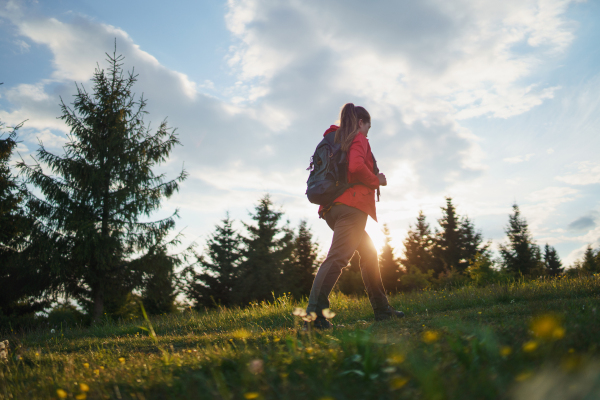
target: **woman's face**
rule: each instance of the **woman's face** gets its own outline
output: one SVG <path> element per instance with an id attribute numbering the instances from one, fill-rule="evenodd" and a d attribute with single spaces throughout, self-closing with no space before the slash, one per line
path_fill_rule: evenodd
<path id="1" fill-rule="evenodd" d="M 367 137 L 369 130 L 371 126 L 371 122 L 366 122 L 361 119 L 358 121 L 359 127 L 359 132 L 363 133 L 364 136 Z"/>

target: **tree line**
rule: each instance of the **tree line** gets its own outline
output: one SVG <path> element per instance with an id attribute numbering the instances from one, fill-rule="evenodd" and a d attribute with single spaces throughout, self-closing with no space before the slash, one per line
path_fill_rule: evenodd
<path id="1" fill-rule="evenodd" d="M 147 99 L 134 95 L 133 88 L 138 76 L 122 69 L 123 59 L 116 51 L 107 55 L 108 70 L 97 67 L 93 76 L 91 93 L 77 83 L 73 103 L 67 104 L 61 99 L 61 118 L 70 129 L 62 154 L 54 154 L 40 144 L 30 165 L 22 159 L 13 166 L 9 163 L 16 150 L 20 125 L 10 128 L 0 121 L 0 314 L 0 323 L 31 319 L 35 313 L 46 310 L 60 298 L 65 300 L 49 314 L 78 314 L 78 318 L 97 323 L 104 318 L 126 318 L 137 313 L 141 301 L 149 313 L 157 314 L 175 311 L 177 294 L 185 294 L 196 309 L 240 305 L 272 299 L 285 293 L 298 299 L 309 294 L 315 272 L 320 264 L 319 249 L 305 220 L 293 230 L 281 210 L 276 210 L 268 194 L 261 198 L 250 215 L 251 222 L 242 222 L 243 232 L 238 232 L 228 214 L 215 228 L 201 251 L 193 244 L 175 255 L 170 250 L 182 242 L 182 234 L 170 238 L 179 211 L 158 221 L 142 221 L 160 207 L 161 201 L 173 195 L 188 175 L 183 168 L 171 179 L 154 171 L 180 142 L 175 130 L 163 120 L 154 131 L 145 120 Z M 389 292 L 472 283 L 483 284 L 519 277 L 555 276 L 564 272 L 555 248 L 546 244 L 542 250 L 533 240 L 526 221 L 515 204 L 506 229 L 507 239 L 499 249 L 500 258 L 494 259 L 490 246 L 468 217 L 458 215 L 451 198 L 447 198 L 438 225 L 432 229 L 422 211 L 405 238 L 403 256 L 396 257 L 388 228 L 384 226 L 386 241 L 380 253 L 380 267 L 384 286 Z M 364 293 L 360 269 L 360 257 L 356 253 L 337 283 L 336 289 L 349 294 Z M 569 273 L 592 273 L 600 271 L 600 255 L 590 247 L 583 258 Z M 83 309 L 83 313 L 68 305 L 67 299 L 75 300 Z"/>

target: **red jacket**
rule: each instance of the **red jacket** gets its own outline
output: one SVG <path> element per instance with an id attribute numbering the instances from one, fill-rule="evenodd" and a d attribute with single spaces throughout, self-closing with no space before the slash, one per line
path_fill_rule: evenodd
<path id="1" fill-rule="evenodd" d="M 373 159 L 371 149 L 368 140 L 362 133 L 358 133 L 353 140 L 348 152 L 348 183 L 360 182 L 348 189 L 340 196 L 333 201 L 339 202 L 363 211 L 377 221 L 375 202 L 375 192 L 379 186 L 379 180 L 373 172 Z M 325 131 L 324 136 L 329 133 L 340 128 L 333 124 L 329 129 Z M 319 206 L 319 214 L 323 207 Z"/>

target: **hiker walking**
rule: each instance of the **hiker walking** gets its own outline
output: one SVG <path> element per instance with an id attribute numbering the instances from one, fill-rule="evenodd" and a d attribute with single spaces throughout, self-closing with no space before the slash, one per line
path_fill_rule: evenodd
<path id="1" fill-rule="evenodd" d="M 382 282 L 379 268 L 377 251 L 365 228 L 368 215 L 376 221 L 375 192 L 379 196 L 379 187 L 387 185 L 386 177 L 378 169 L 367 138 L 371 123 L 370 113 L 364 108 L 347 102 L 342 108 L 340 118 L 340 126 L 333 125 L 325 131 L 323 140 L 317 149 L 311 163 L 307 194 L 310 201 L 319 204 L 319 217 L 324 219 L 333 231 L 332 243 L 326 258 L 320 267 L 314 279 L 306 312 L 314 312 L 317 316 L 313 326 L 318 329 L 327 329 L 333 327 L 321 311 L 329 308 L 329 295 L 344 268 L 356 251 L 359 253 L 361 274 L 375 315 L 375 319 L 379 321 L 395 317 L 400 318 L 404 316 L 403 312 L 394 310 L 389 304 Z"/>

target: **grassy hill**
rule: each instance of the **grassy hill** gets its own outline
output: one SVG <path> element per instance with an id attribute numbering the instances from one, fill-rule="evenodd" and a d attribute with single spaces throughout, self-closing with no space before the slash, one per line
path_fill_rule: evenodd
<path id="1" fill-rule="evenodd" d="M 291 313 L 297 305 L 284 296 L 269 304 L 255 304 L 243 309 L 222 309 L 204 313 L 191 312 L 157 317 L 150 320 L 157 337 L 151 336 L 148 322 L 143 320 L 106 324 L 86 329 L 45 330 L 21 335 L 4 335 L 11 343 L 8 360 L 0 366 L 0 399 L 32 399 L 69 398 L 84 399 L 377 399 L 559 399 L 600 398 L 600 321 L 600 278 L 566 278 L 481 288 L 466 288 L 449 291 L 427 291 L 396 295 L 390 298 L 393 307 L 404 311 L 408 317 L 401 320 L 375 322 L 367 299 L 334 294 L 331 300 L 335 329 L 324 333 L 299 331 L 300 321 Z"/>

